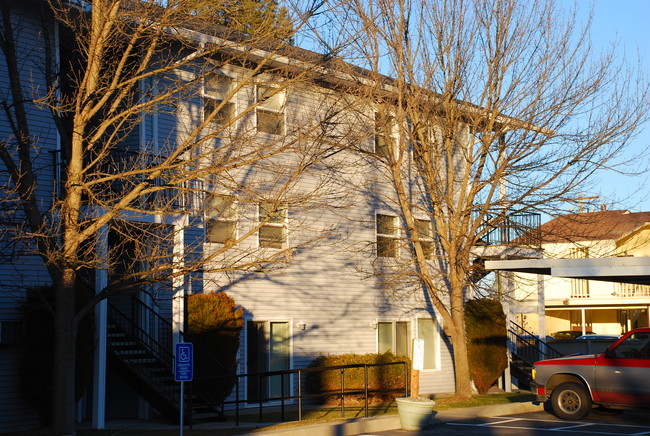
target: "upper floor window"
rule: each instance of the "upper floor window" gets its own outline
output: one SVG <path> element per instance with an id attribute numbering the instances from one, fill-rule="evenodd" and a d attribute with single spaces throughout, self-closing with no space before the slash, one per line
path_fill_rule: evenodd
<path id="1" fill-rule="evenodd" d="M 410 336 L 410 323 L 405 321 L 398 321 L 394 322 L 377 322 L 378 350 L 379 353 L 384 353 L 389 351 L 396 355 L 405 356 L 410 356 L 410 345 L 411 341 Z"/>
<path id="2" fill-rule="evenodd" d="M 259 205 L 259 220 L 262 224 L 258 231 L 258 239 L 259 247 L 264 248 L 275 248 L 280 249 L 285 248 L 287 237 L 287 218 L 288 212 L 286 204 L 279 204 L 268 202 L 264 202 Z"/>
<path id="3" fill-rule="evenodd" d="M 397 257 L 398 247 L 398 221 L 396 216 L 377 214 L 376 217 L 376 233 L 377 255 L 379 257 Z"/>
<path id="4" fill-rule="evenodd" d="M 413 154 L 415 160 L 427 165 L 430 165 L 433 157 L 433 147 L 432 145 L 435 140 L 435 138 L 432 127 L 422 127 L 418 129 L 414 129 L 411 133 L 412 137 Z"/>
<path id="5" fill-rule="evenodd" d="M 256 109 L 257 123 L 257 131 L 260 132 L 278 135 L 283 135 L 285 131 L 285 110 L 286 96 L 284 90 L 272 86 L 257 85 L 256 96 L 258 104 Z"/>
<path id="6" fill-rule="evenodd" d="M 234 84 L 232 79 L 226 76 L 219 74 L 210 74 L 205 77 L 202 97 L 203 105 L 203 114 L 204 120 L 210 120 L 216 124 L 226 124 L 234 118 L 235 110 L 235 103 L 226 100 L 232 95 Z"/>
<path id="7" fill-rule="evenodd" d="M 393 136 L 395 127 L 395 117 L 383 115 L 376 111 L 375 116 L 375 120 L 374 153 L 382 157 L 390 157 L 390 150 L 394 145 L 395 140 Z"/>
<path id="8" fill-rule="evenodd" d="M 214 194 L 209 194 L 207 198 L 206 217 L 206 241 L 216 243 L 225 243 L 236 239 L 237 223 L 237 204 L 234 197 L 230 196 Z"/>
<path id="9" fill-rule="evenodd" d="M 425 257 L 429 260 L 433 255 L 433 228 L 432 221 L 427 219 L 415 219 L 415 226 Z"/>

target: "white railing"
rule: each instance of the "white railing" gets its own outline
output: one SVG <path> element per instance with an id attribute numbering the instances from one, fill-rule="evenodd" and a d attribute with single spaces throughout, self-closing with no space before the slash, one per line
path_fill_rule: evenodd
<path id="1" fill-rule="evenodd" d="M 587 280 L 583 279 L 572 279 L 571 282 L 571 295 L 570 293 L 571 298 L 589 298 L 590 296 L 589 284 Z"/>
<path id="2" fill-rule="evenodd" d="M 644 285 L 624 283 L 616 283 L 614 295 L 618 297 L 646 297 L 650 296 L 650 285 Z"/>

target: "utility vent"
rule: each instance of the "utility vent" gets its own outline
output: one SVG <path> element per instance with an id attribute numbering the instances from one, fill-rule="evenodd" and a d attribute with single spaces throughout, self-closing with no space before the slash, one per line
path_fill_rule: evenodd
<path id="1" fill-rule="evenodd" d="M 20 331 L 20 323 L 17 321 L 0 321 L 0 345 L 15 345 L 19 343 Z"/>

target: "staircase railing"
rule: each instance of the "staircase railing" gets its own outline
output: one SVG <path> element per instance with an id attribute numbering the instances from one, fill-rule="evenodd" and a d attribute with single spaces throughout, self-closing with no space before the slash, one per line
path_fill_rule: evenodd
<path id="1" fill-rule="evenodd" d="M 508 331 L 508 343 L 511 354 L 522 360 L 527 365 L 532 367 L 534 362 L 563 356 L 562 354 L 551 346 L 543 339 L 538 336 L 531 333 L 515 322 L 511 321 Z"/>
<path id="2" fill-rule="evenodd" d="M 151 307 L 137 297 L 132 297 L 133 311 L 141 321 L 141 324 L 145 326 L 150 332 L 154 332 L 157 338 L 156 345 L 165 348 L 164 356 L 167 356 L 170 368 L 173 368 L 174 360 L 172 349 L 173 349 L 173 324 L 170 322 Z M 216 398 L 209 389 L 203 389 L 200 378 L 195 370 L 195 381 L 198 383 L 191 382 L 189 386 L 190 401 L 188 404 L 188 410 L 189 414 L 188 418 L 191 423 L 192 415 L 192 406 L 193 402 L 199 401 L 201 405 L 209 408 L 218 413 L 222 413 L 223 409 L 223 400 Z M 194 356 L 194 362 L 201 362 L 208 365 L 216 373 L 228 373 L 227 367 L 210 353 L 196 344 L 195 343 L 193 348 Z M 178 332 L 181 341 L 185 341 L 186 338 L 183 332 Z M 153 336 L 147 334 L 146 336 L 147 340 Z"/>
<path id="3" fill-rule="evenodd" d="M 165 344 L 169 353 L 173 355 L 172 351 L 173 345 L 173 327 L 172 323 L 162 316 L 151 307 L 137 297 L 133 297 L 133 307 L 134 313 L 138 313 L 139 319 L 149 319 L 148 326 L 150 332 L 156 330 L 159 344 Z M 208 352 L 194 344 L 194 349 L 195 361 L 200 357 L 205 357 L 210 363 L 211 367 L 217 370 L 226 370 L 226 367 L 216 358 Z M 178 332 L 180 337 L 181 341 L 185 341 L 187 336 L 182 332 Z"/>
<path id="4" fill-rule="evenodd" d="M 177 385 L 166 383 L 173 375 L 173 353 L 150 334 L 139 326 L 132 318 L 127 316 L 116 307 L 108 303 L 108 317 L 111 323 L 115 324 L 118 330 L 126 334 L 124 341 L 134 341 L 138 347 L 142 348 L 148 355 L 137 355 L 125 348 L 113 347 L 112 349 L 122 360 L 131 362 L 130 368 L 144 379 L 150 381 L 155 389 L 163 394 L 174 404 L 178 404 Z M 152 358 L 165 370 L 166 376 L 159 374 L 157 368 L 149 363 Z"/>

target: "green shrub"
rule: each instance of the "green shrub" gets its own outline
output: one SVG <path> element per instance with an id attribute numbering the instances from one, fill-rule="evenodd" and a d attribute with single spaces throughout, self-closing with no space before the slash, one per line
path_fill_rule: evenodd
<path id="1" fill-rule="evenodd" d="M 387 392 L 369 393 L 369 403 L 383 403 L 392 401 L 396 398 L 404 396 L 405 375 L 403 365 L 386 365 L 388 366 L 371 367 L 368 371 L 368 390 L 398 389 L 395 391 Z M 381 354 L 373 353 L 360 355 L 356 354 L 350 354 L 319 356 L 308 367 L 317 368 L 354 364 L 373 364 L 405 361 L 410 368 L 409 358 L 402 356 L 396 356 L 389 352 Z M 340 403 L 341 383 L 341 370 L 335 370 L 307 372 L 306 388 L 310 394 L 333 394 L 324 396 L 324 400 L 328 403 Z M 364 391 L 364 381 L 365 377 L 363 368 L 345 369 L 344 376 L 345 391 Z M 364 400 L 364 394 L 345 395 L 345 404 L 362 404 Z"/>
<path id="2" fill-rule="evenodd" d="M 42 425 L 47 427 L 51 422 L 53 391 L 54 354 L 54 289 L 51 285 L 27 289 L 25 302 L 22 308 L 23 346 L 23 363 L 21 369 L 21 382 L 23 395 L 27 402 L 32 405 L 38 414 Z M 93 367 L 94 335 L 94 312 L 90 311 L 81 321 L 77 331 L 77 350 L 75 372 L 75 396 L 78 401 L 81 397 L 92 379 Z M 77 308 L 81 307 L 91 296 L 82 290 L 77 291 Z"/>
<path id="3" fill-rule="evenodd" d="M 498 300 L 486 299 L 469 300 L 465 308 L 465 323 L 467 338 L 469 365 L 472 379 L 480 395 L 486 393 L 502 373 L 507 366 L 506 337 L 507 339 L 506 318 L 501 304 Z"/>
<path id="4" fill-rule="evenodd" d="M 233 389 L 235 382 L 235 377 L 221 377 L 236 374 L 237 356 L 240 340 L 240 333 L 243 326 L 243 309 L 237 307 L 233 299 L 226 294 L 222 293 L 198 294 L 190 296 L 187 301 L 188 323 L 187 340 L 195 344 L 194 369 L 194 389 L 198 389 L 212 400 L 218 403 L 223 402 Z"/>

